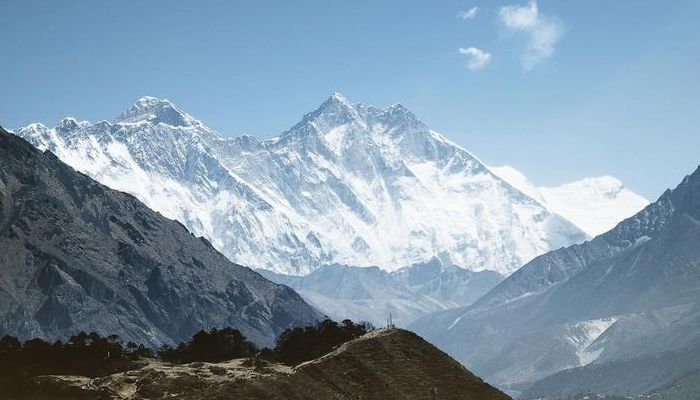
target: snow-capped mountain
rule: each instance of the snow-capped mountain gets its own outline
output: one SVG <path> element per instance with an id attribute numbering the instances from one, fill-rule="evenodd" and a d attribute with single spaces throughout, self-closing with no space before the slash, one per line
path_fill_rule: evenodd
<path id="1" fill-rule="evenodd" d="M 541 187 L 540 191 L 545 200 L 545 204 L 549 209 L 571 221 L 591 236 L 599 235 L 611 229 L 621 221 L 635 214 L 650 203 L 647 199 L 631 191 L 619 180 L 610 176 L 587 178 L 555 187 Z"/>
<path id="2" fill-rule="evenodd" d="M 387 271 L 437 258 L 451 264 L 478 271 L 491 270 L 506 275 L 541 253 L 587 239 L 579 228 L 496 175 L 470 153 L 429 128 L 401 104 L 382 109 L 353 103 L 336 93 L 290 129 L 272 140 L 259 141 L 249 135 L 226 139 L 166 100 L 144 97 L 114 121 L 91 123 L 68 118 L 52 129 L 36 123 L 15 132 L 41 149 L 49 149 L 65 162 L 108 186 L 134 194 L 150 207 L 185 224 L 194 233 L 209 238 L 215 247 L 237 263 L 289 274 L 306 274 L 321 265 L 379 266 Z"/>
<path id="3" fill-rule="evenodd" d="M 603 233 L 611 229 L 621 221 L 637 213 L 649 204 L 648 200 L 630 190 L 619 180 L 610 176 L 592 177 L 554 187 L 538 187 L 533 184 L 521 172 L 509 166 L 489 167 L 494 173 L 521 191 L 547 207 L 550 211 L 560 215 L 572 222 L 590 236 L 595 236 Z"/>

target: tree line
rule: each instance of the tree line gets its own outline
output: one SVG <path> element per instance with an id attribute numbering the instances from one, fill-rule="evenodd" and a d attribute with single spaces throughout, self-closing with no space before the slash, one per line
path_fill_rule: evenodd
<path id="1" fill-rule="evenodd" d="M 246 339 L 239 330 L 231 328 L 197 332 L 190 341 L 181 343 L 175 347 L 164 345 L 158 350 L 157 354 L 160 359 L 173 363 L 188 363 L 197 361 L 208 362 L 219 362 L 238 358 L 255 357 L 292 366 L 317 358 L 330 352 L 343 343 L 359 337 L 371 331 L 375 328 L 368 322 L 355 323 L 348 319 L 338 323 L 328 318 L 315 324 L 304 327 L 289 328 L 279 335 L 273 349 L 267 348 L 260 349 Z"/>
<path id="2" fill-rule="evenodd" d="M 292 366 L 327 354 L 342 344 L 365 334 L 375 328 L 367 322 L 355 323 L 348 319 L 340 323 L 327 319 L 310 326 L 286 329 L 277 339 L 273 348 L 259 348 L 251 342 L 237 329 L 231 328 L 200 330 L 188 341 L 175 346 L 165 345 L 155 351 L 143 345 L 132 342 L 125 343 L 116 335 L 103 337 L 94 332 L 90 333 L 81 332 L 65 341 L 57 341 L 50 343 L 38 338 L 20 342 L 16 337 L 6 336 L 0 339 L 0 391 L 18 390 L 31 382 L 31 378 L 42 375 L 79 375 L 89 377 L 103 376 L 140 367 L 138 360 L 144 358 L 157 358 L 167 362 L 181 364 L 199 361 L 206 362 L 220 362 L 238 358 L 255 357 Z"/>
<path id="3" fill-rule="evenodd" d="M 10 336 L 4 336 L 0 341 L 0 391 L 20 388 L 36 376 L 56 374 L 67 375 L 78 375 L 90 377 L 97 377 L 135 368 L 135 360 L 140 358 L 153 356 L 153 351 L 146 347 L 132 342 L 124 343 L 115 335 L 103 337 L 94 332 L 89 334 L 81 332 L 64 342 L 59 340 L 52 343 L 36 338 L 21 343 L 17 338 Z"/>

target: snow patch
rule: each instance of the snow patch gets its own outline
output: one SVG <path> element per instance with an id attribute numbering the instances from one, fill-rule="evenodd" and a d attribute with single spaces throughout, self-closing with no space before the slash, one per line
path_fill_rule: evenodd
<path id="1" fill-rule="evenodd" d="M 599 319 L 591 320 L 580 322 L 570 327 L 571 333 L 563 339 L 571 344 L 574 348 L 579 361 L 579 366 L 584 366 L 593 362 L 599 358 L 605 348 L 604 346 L 592 346 L 593 343 L 609 328 L 618 320 L 617 316 Z"/>

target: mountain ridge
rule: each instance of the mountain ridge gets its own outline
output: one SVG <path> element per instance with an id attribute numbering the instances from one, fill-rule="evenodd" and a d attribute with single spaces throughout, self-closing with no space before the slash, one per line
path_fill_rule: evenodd
<path id="1" fill-rule="evenodd" d="M 308 305 L 290 288 L 271 283 L 249 268 L 234 264 L 216 251 L 206 239 L 194 237 L 181 223 L 168 219 L 149 209 L 132 195 L 110 189 L 65 164 L 49 151 L 41 152 L 24 140 L 0 129 L 0 247 L 4 250 L 0 257 L 0 335 L 11 334 L 21 338 L 42 337 L 50 340 L 63 339 L 81 330 L 118 335 L 124 339 L 156 346 L 180 341 L 201 328 L 234 326 L 256 343 L 268 345 L 287 327 L 311 323 L 323 316 Z"/>
<path id="2" fill-rule="evenodd" d="M 260 141 L 251 136 L 225 138 L 165 100 L 144 97 L 122 115 L 128 122 L 71 123 L 50 129 L 36 123 L 15 132 L 39 148 L 53 151 L 64 161 L 108 186 L 131 192 L 149 206 L 182 223 L 198 235 L 206 236 L 216 248 L 238 263 L 288 274 L 305 274 L 322 265 L 337 263 L 362 267 L 376 265 L 389 271 L 449 254 L 451 264 L 476 271 L 491 270 L 506 275 L 526 261 L 547 250 L 583 240 L 588 237 L 567 220 L 551 212 L 492 173 L 475 156 L 430 129 L 406 108 L 398 104 L 383 109 L 353 103 L 336 93 L 277 138 Z"/>
<path id="3" fill-rule="evenodd" d="M 606 364 L 631 358 L 652 357 L 698 343 L 697 327 L 700 322 L 700 275 L 698 268 L 700 262 L 700 167 L 683 179 L 675 189 L 666 191 L 660 198 L 635 215 L 620 222 L 615 228 L 589 241 L 541 255 L 522 267 L 470 306 L 438 313 L 420 319 L 411 326 L 443 349 L 501 387 L 526 390 L 537 381 L 567 369 Z M 584 392 L 587 387 L 574 387 Z"/>

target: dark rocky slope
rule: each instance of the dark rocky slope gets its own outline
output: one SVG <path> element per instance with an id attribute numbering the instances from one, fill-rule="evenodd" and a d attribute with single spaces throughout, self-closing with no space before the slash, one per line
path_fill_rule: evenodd
<path id="1" fill-rule="evenodd" d="M 244 359 L 219 364 L 197 363 L 179 366 L 153 362 L 142 369 L 95 379 L 76 377 L 37 377 L 35 399 L 151 399 L 172 398 L 196 400 L 203 399 L 292 399 L 305 400 L 334 399 L 341 400 L 372 399 L 383 400 L 402 399 L 508 400 L 509 397 L 472 374 L 450 357 L 411 332 L 396 329 L 375 331 L 341 346 L 331 353 L 293 368 L 267 362 Z"/>
<path id="2" fill-rule="evenodd" d="M 261 345 L 269 345 L 278 333 L 292 325 L 306 325 L 320 317 L 319 313 L 307 304 L 290 288 L 270 282 L 250 269 L 231 263 L 204 239 L 195 237 L 180 224 L 149 209 L 133 196 L 107 188 L 61 162 L 51 153 L 38 151 L 28 143 L 0 128 L 0 335 L 11 334 L 21 338 L 42 337 L 50 340 L 62 338 L 81 330 L 110 334 L 116 333 L 124 339 L 155 345 L 183 340 L 201 328 L 231 326 L 240 330 L 250 339 Z"/>

